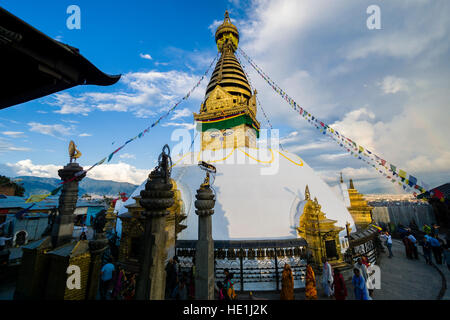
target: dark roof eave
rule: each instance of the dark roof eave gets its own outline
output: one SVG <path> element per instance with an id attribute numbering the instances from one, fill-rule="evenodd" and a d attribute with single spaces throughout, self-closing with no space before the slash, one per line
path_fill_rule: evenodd
<path id="1" fill-rule="evenodd" d="M 79 85 L 92 85 L 109 86 L 118 82 L 122 75 L 109 75 L 103 72 L 79 53 L 78 49 L 51 38 L 4 9 L 0 6 L 0 45 L 2 53 L 2 59 L 9 61 L 10 67 L 3 71 L 4 78 L 13 79 L 17 84 L 17 79 L 29 81 L 22 92 L 9 92 L 5 89 L 0 97 L 0 109 L 35 99 Z M 32 66 L 33 72 L 31 77 L 27 74 L 15 74 L 15 68 L 25 61 Z M 52 83 L 43 81 L 42 75 L 53 78 Z"/>

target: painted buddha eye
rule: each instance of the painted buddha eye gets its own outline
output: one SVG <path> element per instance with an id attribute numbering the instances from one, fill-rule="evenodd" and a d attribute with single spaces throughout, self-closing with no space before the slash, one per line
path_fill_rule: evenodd
<path id="1" fill-rule="evenodd" d="M 223 134 L 223 136 L 228 136 L 233 134 L 233 130 L 226 130 Z"/>
<path id="2" fill-rule="evenodd" d="M 210 136 L 211 138 L 215 138 L 219 136 L 219 133 L 215 132 L 211 133 Z"/>

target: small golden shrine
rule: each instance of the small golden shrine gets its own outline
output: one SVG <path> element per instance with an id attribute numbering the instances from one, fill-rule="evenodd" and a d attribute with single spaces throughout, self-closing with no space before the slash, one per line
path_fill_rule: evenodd
<path id="1" fill-rule="evenodd" d="M 305 191 L 305 200 L 306 202 L 303 209 L 303 213 L 300 218 L 300 225 L 297 230 L 300 236 L 301 236 L 307 241 L 314 265 L 321 266 L 322 262 L 322 257 L 326 257 L 328 261 L 333 267 L 338 266 L 344 266 L 345 264 L 343 260 L 339 238 L 339 234 L 344 228 L 335 226 L 336 220 L 327 219 L 325 215 L 321 210 L 321 206 L 318 202 L 317 198 L 311 200 L 309 189 L 307 184 Z"/>
<path id="2" fill-rule="evenodd" d="M 201 106 L 199 114 L 194 113 L 194 118 L 201 132 L 202 150 L 208 149 L 212 150 L 241 147 L 256 147 L 256 140 L 259 136 L 260 125 L 256 118 L 257 107 L 256 100 L 256 89 L 253 93 L 242 67 L 234 53 L 237 49 L 239 41 L 239 33 L 237 28 L 233 25 L 227 11 L 223 23 L 218 28 L 215 35 L 218 50 L 221 54 L 206 90 L 205 99 Z"/>
<path id="3" fill-rule="evenodd" d="M 350 206 L 348 209 L 353 218 L 356 225 L 357 229 L 366 229 L 372 222 L 372 213 L 373 207 L 369 206 L 363 196 L 363 195 L 358 192 L 354 186 L 352 179 L 350 179 L 350 185 L 348 191 L 350 202 Z"/>
<path id="4" fill-rule="evenodd" d="M 119 250 L 119 265 L 128 272 L 137 274 L 140 270 L 139 258 L 140 259 L 142 241 L 144 233 L 145 219 L 142 214 L 145 209 L 139 204 L 140 196 L 133 197 L 135 203 L 125 206 L 128 210 L 126 213 L 119 216 L 122 222 L 122 232 Z M 168 209 L 169 213 L 166 219 L 166 224 L 165 229 L 168 233 L 168 239 L 166 245 L 167 250 L 175 247 L 176 236 L 187 227 L 180 223 L 188 217 L 184 213 L 184 204 L 181 197 L 181 193 L 177 188 L 177 183 L 172 179 L 173 188 L 175 201 L 173 206 Z"/>
<path id="5" fill-rule="evenodd" d="M 110 205 L 106 212 L 105 218 L 106 218 L 105 230 L 106 232 L 110 231 L 115 230 L 116 224 L 116 220 L 117 216 L 114 212 L 114 207 L 113 203 L 115 203 L 111 201 Z"/>

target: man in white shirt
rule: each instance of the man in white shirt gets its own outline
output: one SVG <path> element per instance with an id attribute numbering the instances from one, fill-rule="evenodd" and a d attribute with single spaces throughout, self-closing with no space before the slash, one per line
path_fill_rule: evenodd
<path id="1" fill-rule="evenodd" d="M 389 254 L 388 258 L 392 258 L 393 257 L 392 250 L 392 240 L 391 235 L 387 232 L 386 232 L 381 236 L 386 242 L 386 247 L 388 248 Z"/>

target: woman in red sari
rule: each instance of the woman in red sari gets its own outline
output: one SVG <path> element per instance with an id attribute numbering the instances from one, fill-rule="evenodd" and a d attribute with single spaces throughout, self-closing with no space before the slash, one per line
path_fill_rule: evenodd
<path id="1" fill-rule="evenodd" d="M 347 290 L 344 279 L 342 275 L 337 267 L 334 271 L 334 280 L 333 282 L 335 299 L 338 300 L 345 300 L 347 296 Z"/>

